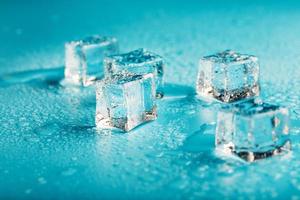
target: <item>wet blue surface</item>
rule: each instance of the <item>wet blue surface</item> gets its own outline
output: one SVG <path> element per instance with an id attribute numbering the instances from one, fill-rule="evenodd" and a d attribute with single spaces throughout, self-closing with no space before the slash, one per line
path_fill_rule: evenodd
<path id="1" fill-rule="evenodd" d="M 300 4 L 296 1 L 275 2 L 271 1 L 138 1 L 92 1 L 78 2 L 1 1 L 0 9 L 0 115 L 0 199 L 108 199 L 114 198 L 131 199 L 143 197 L 149 199 L 159 198 L 190 199 L 248 198 L 259 199 L 298 199 L 300 195 L 300 138 L 300 78 L 299 62 Z M 210 105 L 198 101 L 194 96 L 194 87 L 198 69 L 198 58 L 228 48 L 244 53 L 253 54 L 259 57 L 261 65 L 262 96 L 265 101 L 287 106 L 290 110 L 291 116 L 290 132 L 293 142 L 293 151 L 289 154 L 248 164 L 233 158 L 226 158 L 214 151 L 215 112 Z M 94 130 L 95 95 L 92 87 L 88 89 L 66 88 L 58 84 L 63 77 L 64 53 L 64 42 L 84 37 L 93 34 L 112 35 L 119 39 L 121 51 L 127 51 L 141 47 L 147 48 L 164 56 L 167 62 L 166 70 L 166 97 L 158 103 L 158 119 L 137 128 L 127 134 L 117 133 L 110 134 Z"/>

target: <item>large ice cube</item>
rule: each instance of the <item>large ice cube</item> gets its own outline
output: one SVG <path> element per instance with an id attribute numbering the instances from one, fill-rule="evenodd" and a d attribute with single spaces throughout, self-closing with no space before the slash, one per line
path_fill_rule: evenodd
<path id="1" fill-rule="evenodd" d="M 124 74 L 118 74 L 100 81 L 97 81 L 96 86 L 96 124 L 97 128 L 107 129 L 108 128 L 116 128 L 128 131 L 145 122 L 156 119 L 157 115 L 156 113 L 155 92 L 155 83 L 153 74 L 149 73 L 149 74 L 140 75 Z"/>
<path id="2" fill-rule="evenodd" d="M 196 88 L 198 94 L 202 97 L 207 98 L 213 98 L 226 103 L 231 102 L 237 101 L 245 98 L 259 95 L 260 88 L 259 85 L 259 65 L 257 57 L 249 55 L 241 54 L 235 52 L 230 50 L 226 50 L 226 51 L 212 55 L 201 58 L 199 62 L 199 69 L 197 83 Z"/>
<path id="3" fill-rule="evenodd" d="M 247 101 L 225 107 L 219 111 L 218 116 L 215 142 L 218 149 L 229 151 L 248 161 L 252 161 L 263 158 L 275 155 L 291 148 L 291 144 L 289 139 L 288 110 L 282 107 L 270 104 L 264 103 L 259 99 L 252 99 Z"/>
<path id="4" fill-rule="evenodd" d="M 141 48 L 124 54 L 115 55 L 106 57 L 104 61 L 105 65 L 105 72 L 106 76 L 111 76 L 118 73 L 125 73 L 127 72 L 139 75 L 150 73 L 154 73 L 156 85 L 157 86 L 156 91 L 156 98 L 162 98 L 164 93 L 163 92 L 163 87 L 164 83 L 163 80 L 163 76 L 164 62 L 161 56 L 158 55 Z"/>
<path id="5" fill-rule="evenodd" d="M 91 84 L 98 78 L 102 76 L 104 72 L 103 67 L 103 61 L 104 57 L 109 55 L 118 53 L 118 44 L 116 38 L 110 37 L 104 37 L 96 35 L 96 36 L 89 37 L 82 40 L 67 42 L 65 45 L 65 77 L 66 81 L 73 84 L 87 86 Z"/>

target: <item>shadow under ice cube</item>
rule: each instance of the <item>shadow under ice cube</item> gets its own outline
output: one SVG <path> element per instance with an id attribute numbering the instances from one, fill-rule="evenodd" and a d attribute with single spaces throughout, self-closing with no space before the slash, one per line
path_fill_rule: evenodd
<path id="1" fill-rule="evenodd" d="M 96 79 L 102 77 L 104 72 L 103 65 L 103 61 L 104 57 L 109 55 L 118 53 L 118 44 L 116 39 L 111 37 L 104 37 L 95 35 L 97 36 L 89 37 L 82 40 L 74 41 L 69 42 L 65 44 L 65 78 L 68 83 L 79 85 L 87 86 L 93 84 Z"/>
<path id="2" fill-rule="evenodd" d="M 289 137 L 289 128 L 288 124 L 289 118 L 287 109 L 282 107 L 265 103 L 257 99 L 251 99 L 253 100 L 243 102 L 239 104 L 234 104 L 220 110 L 218 114 L 216 134 L 215 142 L 217 149 L 232 153 L 247 161 L 252 161 L 272 156 L 287 151 L 291 150 L 291 143 Z"/>
<path id="3" fill-rule="evenodd" d="M 133 51 L 123 54 L 109 56 L 105 58 L 104 62 L 105 68 L 105 72 L 106 76 L 111 76 L 115 74 L 122 73 L 130 73 L 138 75 L 141 75 L 149 73 L 153 73 L 155 78 L 156 86 L 156 98 L 162 98 L 164 94 L 163 89 L 164 84 L 163 79 L 164 62 L 161 56 L 158 55 L 143 49 L 138 49 Z"/>
<path id="4" fill-rule="evenodd" d="M 260 88 L 259 87 L 259 65 L 257 57 L 249 55 L 241 54 L 235 52 L 230 50 L 226 50 L 226 51 L 219 53 L 201 58 L 199 62 L 199 68 L 197 84 L 196 88 L 199 96 L 206 98 L 211 98 L 227 103 L 236 101 L 250 97 L 257 96 L 259 95 Z"/>
<path id="5" fill-rule="evenodd" d="M 119 74 L 96 82 L 96 126 L 101 129 L 114 128 L 121 129 L 125 131 L 129 131 L 139 125 L 145 122 L 156 119 L 157 115 L 156 111 L 155 94 L 155 82 L 152 74 L 138 75 Z"/>

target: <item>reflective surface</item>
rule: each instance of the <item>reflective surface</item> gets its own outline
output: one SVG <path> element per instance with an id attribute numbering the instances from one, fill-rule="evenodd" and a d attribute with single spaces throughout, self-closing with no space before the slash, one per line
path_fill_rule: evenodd
<path id="1" fill-rule="evenodd" d="M 253 1 L 234 2 L 204 1 L 187 2 L 155 1 L 148 2 L 120 1 L 87 2 L 83 4 L 66 1 L 62 2 L 46 3 L 18 1 L 0 2 L 0 18 L 5 19 L 0 26 L 0 147 L 0 199 L 15 198 L 61 199 L 66 198 L 137 198 L 142 196 L 148 198 L 167 198 L 182 199 L 234 197 L 264 199 L 296 199 L 300 194 L 300 147 L 299 132 L 300 120 L 299 41 L 300 3 L 289 1 L 275 4 L 270 1 L 257 2 Z M 259 57 L 261 65 L 262 96 L 265 101 L 286 106 L 290 109 L 291 121 L 291 138 L 293 142 L 293 151 L 289 154 L 248 164 L 233 158 L 225 158 L 214 150 L 215 113 L 210 105 L 200 102 L 193 96 L 198 67 L 198 59 L 203 56 L 230 48 L 240 52 L 251 53 Z M 93 89 L 64 88 L 58 84 L 63 76 L 64 50 L 64 42 L 84 37 L 92 34 L 111 35 L 117 37 L 120 43 L 121 52 L 144 47 L 165 57 L 167 62 L 165 69 L 166 81 L 165 98 L 158 101 L 158 119 L 137 128 L 128 134 L 97 132 L 94 128 L 95 96 Z"/>

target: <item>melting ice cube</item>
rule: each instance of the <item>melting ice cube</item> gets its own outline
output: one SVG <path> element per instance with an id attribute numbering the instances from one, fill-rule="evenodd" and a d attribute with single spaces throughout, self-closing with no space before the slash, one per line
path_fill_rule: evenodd
<path id="1" fill-rule="evenodd" d="M 102 76 L 104 72 L 103 67 L 103 61 L 104 57 L 109 55 L 118 53 L 118 44 L 116 38 L 110 37 L 104 37 L 96 35 L 96 36 L 89 37 L 82 40 L 67 42 L 65 45 L 65 76 L 66 82 L 74 84 L 79 85 L 87 86 L 93 84 L 96 79 Z"/>
<path id="2" fill-rule="evenodd" d="M 155 92 L 155 83 L 153 74 L 149 73 L 149 74 L 140 75 L 124 74 L 118 74 L 100 81 L 97 81 L 96 86 L 96 124 L 97 128 L 105 129 L 110 128 L 116 128 L 128 131 L 145 122 L 156 119 L 157 115 L 156 113 Z"/>
<path id="3" fill-rule="evenodd" d="M 161 56 L 155 54 L 143 49 L 138 49 L 133 51 L 123 54 L 109 56 L 105 58 L 105 70 L 106 76 L 111 76 L 115 74 L 122 73 L 132 73 L 138 75 L 146 74 L 149 73 L 153 73 L 157 87 L 156 92 L 156 98 L 162 98 L 164 93 L 163 92 L 163 84 L 164 86 L 163 78 L 163 74 L 164 62 Z"/>
<path id="4" fill-rule="evenodd" d="M 218 149 L 219 149 L 231 152 L 248 161 L 255 161 L 253 160 L 269 157 L 291 149 L 291 143 L 289 137 L 289 127 L 288 123 L 289 119 L 288 109 L 275 105 L 264 103 L 259 99 L 252 99 L 247 101 L 240 103 L 227 106 L 220 110 L 218 114 L 215 143 Z"/>
<path id="5" fill-rule="evenodd" d="M 219 53 L 201 58 L 199 62 L 199 69 L 197 83 L 196 88 L 198 93 L 201 97 L 208 98 L 212 98 L 227 103 L 236 101 L 250 97 L 257 96 L 259 95 L 260 88 L 259 87 L 259 66 L 257 57 L 249 55 L 241 54 L 235 52 L 230 50 L 226 50 L 226 51 Z"/>

